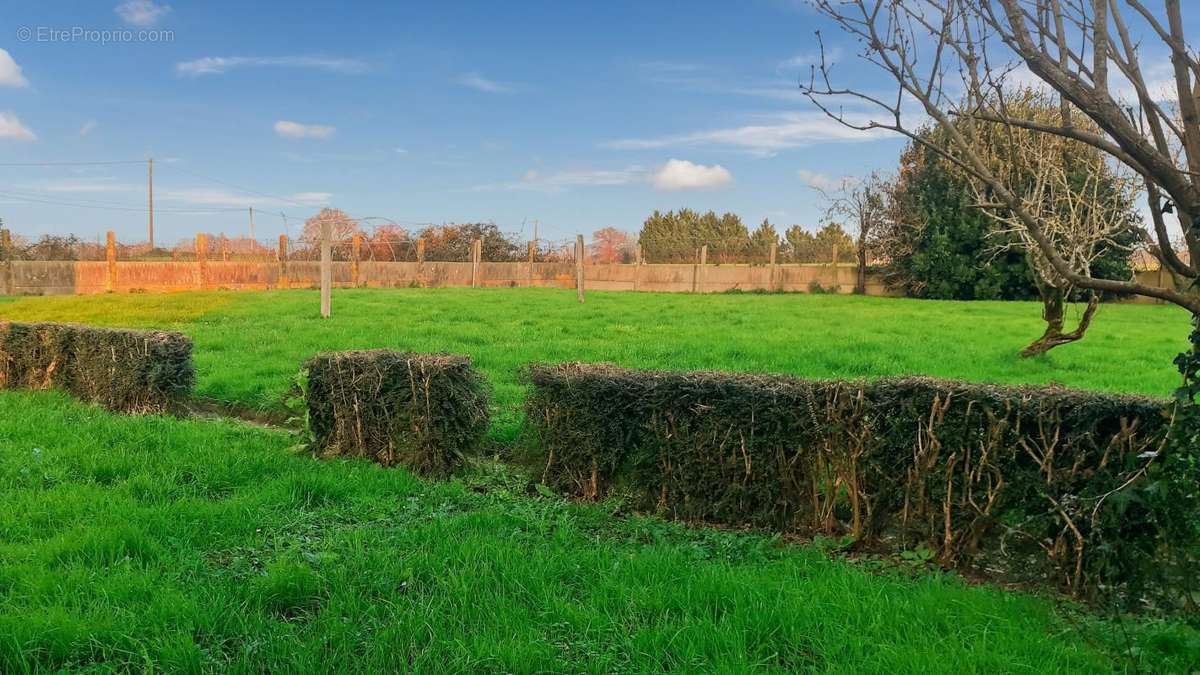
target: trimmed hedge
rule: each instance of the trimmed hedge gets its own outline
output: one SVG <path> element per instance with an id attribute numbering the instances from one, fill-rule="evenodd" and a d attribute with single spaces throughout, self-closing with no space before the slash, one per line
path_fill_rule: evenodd
<path id="1" fill-rule="evenodd" d="M 60 323 L 27 323 L 0 321 L 0 388 L 61 389 L 83 400 L 98 403 L 112 410 L 133 413 L 171 412 L 189 397 L 195 380 L 191 340 L 184 335 L 170 332 L 115 329 Z"/>
<path id="2" fill-rule="evenodd" d="M 489 393 L 483 376 L 472 366 L 469 357 L 446 354 L 417 354 L 381 350 L 321 353 L 308 362 L 307 398 L 309 421 L 320 455 L 367 457 L 387 466 L 402 464 L 422 474 L 444 475 L 459 465 L 463 457 L 477 448 L 489 424 Z"/>
<path id="3" fill-rule="evenodd" d="M 1143 592 L 1150 577 L 1166 570 L 1166 550 L 1176 544 L 1186 558 L 1195 554 L 1198 542 L 1169 542 L 1170 514 L 1119 489 L 1162 458 L 1169 422 L 1162 401 L 1054 388 L 1016 388 L 919 378 L 887 379 L 869 382 L 807 381 L 791 377 L 707 372 L 657 372 L 628 370 L 606 365 L 531 365 L 524 374 L 532 388 L 525 423 L 544 455 L 544 482 L 578 496 L 599 499 L 616 486 L 633 495 L 639 506 L 682 519 L 756 526 L 791 531 L 851 534 L 862 545 L 929 545 L 943 563 L 1003 569 L 1025 579 L 1045 574 L 1079 595 L 1120 586 L 1127 595 Z"/>

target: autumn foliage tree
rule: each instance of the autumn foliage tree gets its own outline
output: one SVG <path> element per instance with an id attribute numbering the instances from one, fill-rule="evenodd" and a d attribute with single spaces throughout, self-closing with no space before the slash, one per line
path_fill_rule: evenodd
<path id="1" fill-rule="evenodd" d="M 478 238 L 481 242 L 482 260 L 496 262 L 514 261 L 523 259 L 522 245 L 514 238 L 504 234 L 494 222 L 472 223 L 432 225 L 422 229 L 417 236 L 425 240 L 425 255 L 427 260 L 436 261 L 462 261 L 469 260 L 471 243 Z"/>
<path id="2" fill-rule="evenodd" d="M 593 262 L 604 264 L 632 262 L 635 256 L 636 239 L 630 234 L 613 227 L 607 227 L 593 232 L 589 253 Z"/>
<path id="3" fill-rule="evenodd" d="M 335 208 L 326 207 L 321 209 L 318 213 L 306 220 L 301 235 L 301 241 L 312 248 L 320 244 L 322 223 L 329 222 L 332 226 L 332 237 L 335 242 L 341 240 L 348 239 L 355 233 L 359 231 L 359 223 L 353 219 L 342 210 Z"/>

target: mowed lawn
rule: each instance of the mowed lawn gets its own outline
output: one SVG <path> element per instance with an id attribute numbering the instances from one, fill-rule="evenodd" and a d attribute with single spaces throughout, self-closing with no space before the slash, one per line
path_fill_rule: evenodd
<path id="1" fill-rule="evenodd" d="M 881 573 L 825 556 L 817 547 L 784 544 L 766 536 L 686 527 L 617 512 L 618 504 L 584 505 L 538 495 L 500 466 L 480 464 L 451 482 L 434 483 L 363 461 L 318 461 L 293 449 L 294 435 L 230 422 L 117 416 L 52 392 L 0 392 L 0 672 L 336 672 L 521 673 L 548 672 L 820 672 L 853 673 L 1189 672 L 1200 646 L 1196 632 L 1179 623 L 1101 620 L 1023 593 L 970 585 L 935 571 Z"/>
<path id="2" fill-rule="evenodd" d="M 1054 383 L 1097 390 L 1167 397 L 1178 381 L 1171 360 L 1185 345 L 1189 319 L 1180 309 L 1153 305 L 1104 305 L 1086 339 L 1034 359 L 1020 359 L 1016 353 L 1043 331 L 1039 303 L 957 302 L 819 295 L 589 293 L 585 305 L 577 304 L 573 291 L 542 289 L 335 289 L 332 320 L 319 319 L 316 291 L 236 292 L 24 298 L 0 304 L 0 318 L 83 322 L 117 326 L 159 327 L 182 331 L 195 338 L 199 395 L 267 409 L 278 407 L 305 359 L 322 350 L 384 348 L 469 354 L 494 386 L 498 429 L 512 431 L 524 393 L 516 375 L 522 365 L 538 361 L 608 361 L 631 367 L 779 372 L 819 378 L 853 378 L 916 374 L 1013 384 Z"/>

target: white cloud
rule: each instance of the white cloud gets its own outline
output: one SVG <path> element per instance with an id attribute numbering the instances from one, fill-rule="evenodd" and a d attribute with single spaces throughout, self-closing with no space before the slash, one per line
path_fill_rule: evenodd
<path id="1" fill-rule="evenodd" d="M 95 120 L 87 120 L 82 124 L 78 133 L 80 137 L 86 137 L 97 128 L 98 124 Z"/>
<path id="2" fill-rule="evenodd" d="M 263 196 L 248 195 L 242 193 L 217 189 L 199 188 L 176 190 L 160 190 L 155 195 L 164 201 L 177 202 L 193 205 L 243 207 L 251 206 L 260 207 L 274 207 L 294 205 L 298 202 L 307 206 L 320 206 L 328 204 L 332 197 L 332 193 L 324 192 L 304 192 L 292 194 L 282 199 Z"/>
<path id="3" fill-rule="evenodd" d="M 331 137 L 336 133 L 336 128 L 332 126 L 303 124 L 291 121 L 281 120 L 275 123 L 274 128 L 275 132 L 279 135 L 286 138 L 315 138 L 326 139 Z"/>
<path id="4" fill-rule="evenodd" d="M 0 86 L 25 87 L 29 85 L 28 81 L 24 76 L 21 68 L 11 56 L 9 52 L 0 47 Z"/>
<path id="5" fill-rule="evenodd" d="M 834 47 L 825 52 L 814 51 L 798 54 L 782 61 L 777 65 L 776 72 L 793 71 L 800 71 L 807 74 L 812 66 L 820 66 L 823 60 L 827 66 L 832 66 L 842 59 L 844 52 L 840 47 Z"/>
<path id="6" fill-rule="evenodd" d="M 0 111 L 0 140 L 4 139 L 31 142 L 37 139 L 36 134 L 22 123 L 15 113 L 6 111 Z"/>
<path id="7" fill-rule="evenodd" d="M 855 185 L 858 181 L 853 177 L 848 176 L 836 177 L 824 173 L 803 169 L 799 169 L 797 174 L 801 181 L 808 187 L 824 192 L 832 192 Z"/>
<path id="8" fill-rule="evenodd" d="M 114 11 L 125 23 L 137 26 L 152 26 L 171 11 L 171 6 L 163 4 L 159 4 L 151 0 L 126 0 L 114 7 Z"/>
<path id="9" fill-rule="evenodd" d="M 569 169 L 547 172 L 532 170 L 526 171 L 518 181 L 485 184 L 476 186 L 470 189 L 477 191 L 503 190 L 508 191 L 525 191 L 549 193 L 560 193 L 571 187 L 613 186 L 631 184 L 642 180 L 644 171 L 639 167 L 632 166 L 622 170 Z"/>
<path id="10" fill-rule="evenodd" d="M 231 56 L 233 57 L 206 57 L 176 63 L 175 70 L 178 75 L 195 76 L 221 74 L 237 68 L 274 67 L 306 68 L 333 72 L 350 73 L 362 72 L 367 69 L 367 64 L 360 60 L 348 58 L 305 56 L 252 57 Z"/>
<path id="11" fill-rule="evenodd" d="M 404 148 L 401 147 L 397 147 L 393 150 L 398 154 L 408 154 L 408 150 Z"/>
<path id="12" fill-rule="evenodd" d="M 290 195 L 290 200 L 312 206 L 327 205 L 331 201 L 333 194 L 326 192 L 303 192 Z"/>
<path id="13" fill-rule="evenodd" d="M 865 132 L 850 128 L 830 118 L 823 113 L 814 111 L 802 113 L 786 113 L 770 116 L 771 123 L 749 125 L 652 138 L 618 140 L 605 143 L 606 147 L 620 149 L 655 149 L 686 146 L 725 146 L 737 148 L 759 155 L 769 155 L 781 150 L 825 142 L 859 142 L 873 140 L 882 136 L 883 132 Z M 855 123 L 869 122 L 867 116 L 848 113 L 846 118 Z"/>
<path id="14" fill-rule="evenodd" d="M 511 85 L 488 79 L 476 73 L 469 73 L 458 78 L 454 81 L 460 85 L 475 89 L 479 91 L 490 93 L 511 93 L 515 88 Z"/>
<path id="15" fill-rule="evenodd" d="M 676 159 L 670 159 L 650 176 L 650 182 L 657 189 L 663 191 L 670 191 L 688 189 L 707 189 L 720 187 L 729 184 L 733 179 L 732 174 L 720 165 L 707 166 L 693 163 L 689 161 Z"/>

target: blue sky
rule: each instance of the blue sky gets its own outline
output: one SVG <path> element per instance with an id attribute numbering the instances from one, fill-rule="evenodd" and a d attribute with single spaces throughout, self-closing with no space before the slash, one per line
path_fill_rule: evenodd
<path id="1" fill-rule="evenodd" d="M 384 217 L 411 227 L 428 222 L 495 220 L 504 230 L 529 234 L 537 218 L 544 238 L 563 238 L 609 226 L 636 231 L 650 210 L 683 207 L 735 211 L 751 226 L 766 217 L 779 225 L 817 226 L 823 204 L 811 186 L 894 166 L 903 142 L 893 137 L 864 138 L 829 121 L 798 94 L 797 79 L 817 52 L 812 33 L 821 27 L 845 77 L 868 84 L 879 76 L 850 57 L 854 48 L 798 0 L 727 2 L 336 3 L 115 0 L 81 3 L 3 1 L 0 17 L 0 163 L 154 160 L 158 241 L 171 243 L 200 231 L 244 234 L 246 207 L 256 207 L 256 235 L 265 239 L 283 232 L 282 210 L 296 223 L 327 203 L 358 217 Z M 0 218 L 20 234 L 75 233 L 91 238 L 113 228 L 124 241 L 145 235 L 145 166 L 137 163 L 87 166 L 0 167 Z M 169 31 L 129 43 L 101 44 L 94 36 L 51 40 L 49 30 Z"/>

